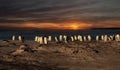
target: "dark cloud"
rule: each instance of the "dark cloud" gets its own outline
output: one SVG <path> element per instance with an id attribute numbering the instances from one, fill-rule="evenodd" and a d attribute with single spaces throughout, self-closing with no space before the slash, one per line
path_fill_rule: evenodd
<path id="1" fill-rule="evenodd" d="M 120 0 L 0 0 L 0 23 L 13 23 L 30 22 L 55 22 L 72 21 L 79 21 L 96 22 L 101 22 L 110 20 L 111 21 L 119 21 L 120 19 Z"/>

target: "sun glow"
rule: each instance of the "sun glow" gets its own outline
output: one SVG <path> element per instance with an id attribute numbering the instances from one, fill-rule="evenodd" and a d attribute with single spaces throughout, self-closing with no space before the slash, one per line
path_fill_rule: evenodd
<path id="1" fill-rule="evenodd" d="M 87 23 L 81 22 L 72 22 L 64 24 L 67 26 L 63 28 L 65 28 L 71 30 L 78 30 L 85 29 L 89 29 L 91 26 L 92 25 Z"/>
<path id="2" fill-rule="evenodd" d="M 78 24 L 71 24 L 70 27 L 71 29 L 76 30 L 80 29 Z"/>

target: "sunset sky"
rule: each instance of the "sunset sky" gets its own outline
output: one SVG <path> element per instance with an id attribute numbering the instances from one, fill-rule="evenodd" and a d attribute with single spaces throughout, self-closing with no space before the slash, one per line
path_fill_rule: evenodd
<path id="1" fill-rule="evenodd" d="M 81 29 L 101 28 L 120 28 L 120 0 L 0 0 L 0 29 L 17 29 L 15 28 L 22 29 L 33 29 L 31 28 L 38 29 L 70 29 L 74 30 Z"/>

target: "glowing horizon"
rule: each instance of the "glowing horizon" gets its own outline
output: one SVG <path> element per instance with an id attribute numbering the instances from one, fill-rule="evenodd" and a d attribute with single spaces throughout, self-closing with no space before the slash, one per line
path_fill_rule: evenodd
<path id="1" fill-rule="evenodd" d="M 31 29 L 29 28 L 43 29 L 55 29 L 64 30 L 62 29 L 67 30 L 79 30 L 84 29 L 99 28 L 110 28 L 114 27 L 115 28 L 119 28 L 120 26 L 120 24 L 110 23 L 109 25 L 107 24 L 97 24 L 85 22 L 81 22 L 75 21 L 77 22 L 73 21 L 75 22 L 70 22 L 56 23 L 48 23 L 50 22 L 44 23 L 46 22 L 42 23 L 29 22 L 16 24 L 17 23 L 8 23 L 0 24 L 0 27 L 7 27 L 5 28 L 10 27 L 14 27 L 12 28 L 16 27 L 21 28 L 26 28 Z"/>

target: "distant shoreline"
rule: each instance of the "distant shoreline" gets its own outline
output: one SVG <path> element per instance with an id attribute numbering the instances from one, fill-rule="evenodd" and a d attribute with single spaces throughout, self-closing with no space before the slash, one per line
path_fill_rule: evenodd
<path id="1" fill-rule="evenodd" d="M 6 28 L 8 29 L 1 28 L 0 31 L 24 31 L 22 30 L 27 31 L 78 31 L 91 30 L 120 30 L 120 28 L 97 28 L 85 29 L 75 30 L 71 30 L 59 29 L 43 29 L 31 28 L 32 29 L 28 28 L 24 29 L 26 28 L 21 29 L 23 28 Z"/>

